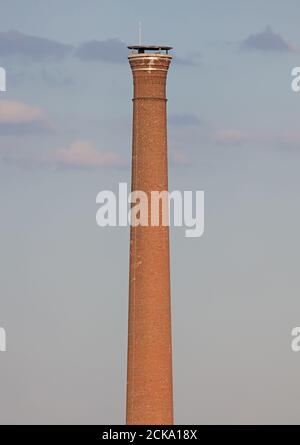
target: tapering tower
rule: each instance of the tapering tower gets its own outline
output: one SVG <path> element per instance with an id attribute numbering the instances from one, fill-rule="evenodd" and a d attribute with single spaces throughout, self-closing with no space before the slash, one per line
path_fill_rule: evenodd
<path id="1" fill-rule="evenodd" d="M 162 224 L 162 208 L 159 209 L 160 217 L 158 226 L 143 226 L 131 227 L 130 242 L 129 315 L 128 340 L 127 407 L 126 424 L 173 424 L 172 355 L 170 287 L 169 226 Z M 161 46 L 130 46 L 129 60 L 133 75 L 134 88 L 133 107 L 132 187 L 132 191 L 142 191 L 146 193 L 150 204 L 151 191 L 163 192 L 168 190 L 167 124 L 166 107 L 166 81 L 168 69 L 172 58 L 168 53 L 171 47 Z"/>

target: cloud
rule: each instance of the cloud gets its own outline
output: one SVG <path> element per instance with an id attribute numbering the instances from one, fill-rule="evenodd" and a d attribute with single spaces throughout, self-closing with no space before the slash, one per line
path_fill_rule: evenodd
<path id="1" fill-rule="evenodd" d="M 21 33 L 17 31 L 7 31 L 5 32 L 0 32 L 0 57 L 22 56 L 24 58 L 28 58 L 32 60 L 42 60 L 48 58 L 61 59 L 70 54 L 73 48 L 72 46 L 64 44 L 48 39 L 37 37 L 35 37 Z"/>
<path id="2" fill-rule="evenodd" d="M 11 123 L 26 123 L 34 121 L 39 121 L 45 119 L 45 114 L 40 108 L 36 107 L 32 107 L 20 102 L 15 101 L 1 100 L 0 103 L 0 123 L 4 124 Z"/>
<path id="3" fill-rule="evenodd" d="M 51 71 L 48 69 L 43 69 L 38 73 L 39 75 L 41 80 L 47 84 L 52 87 L 65 87 L 74 86 L 76 83 L 75 79 L 74 79 L 69 75 L 65 75 L 61 72 L 57 72 Z"/>
<path id="4" fill-rule="evenodd" d="M 128 53 L 127 44 L 120 40 L 116 38 L 111 38 L 106 40 L 100 41 L 95 40 L 83 43 L 74 53 L 74 55 L 83 61 L 99 61 L 113 63 L 127 63 L 127 55 Z M 174 56 L 174 62 L 179 65 L 194 66 L 198 64 L 201 54 L 196 52 L 187 57 L 180 57 Z"/>
<path id="5" fill-rule="evenodd" d="M 203 121 L 197 116 L 193 114 L 185 113 L 181 113 L 183 114 L 176 114 L 170 115 L 168 120 L 169 124 L 177 127 L 192 126 L 199 126 L 203 125 Z"/>
<path id="6" fill-rule="evenodd" d="M 127 45 L 123 42 L 117 39 L 108 39 L 103 41 L 99 41 L 95 40 L 84 43 L 75 51 L 74 55 L 83 61 L 99 61 L 115 63 L 123 63 L 127 61 Z"/>
<path id="7" fill-rule="evenodd" d="M 98 151 L 90 141 L 74 141 L 69 147 L 60 149 L 45 151 L 31 150 L 28 146 L 28 150 L 17 150 L 15 145 L 10 144 L 7 148 L 2 150 L 2 159 L 7 163 L 21 166 L 21 167 L 33 169 L 40 168 L 53 168 L 82 169 L 86 169 L 104 167 L 126 167 L 128 162 L 119 155 L 110 151 Z"/>
<path id="8" fill-rule="evenodd" d="M 300 147 L 300 132 L 297 130 L 292 130 L 277 132 L 252 132 L 246 133 L 239 130 L 224 130 L 222 131 L 218 131 L 211 135 L 211 140 L 216 143 L 221 145 L 228 146 L 238 146 L 248 142 L 256 143 L 271 146 L 278 146 L 295 149 Z"/>
<path id="9" fill-rule="evenodd" d="M 252 34 L 241 43 L 240 48 L 242 50 L 257 50 L 265 52 L 290 52 L 296 50 L 293 46 L 282 38 L 282 37 L 279 33 L 275 33 L 269 25 L 263 32 L 256 34 Z"/>
<path id="10" fill-rule="evenodd" d="M 11 86 L 20 86 L 20 84 L 24 84 L 23 88 L 27 88 L 29 84 L 30 85 L 40 86 L 40 84 L 48 86 L 52 88 L 67 88 L 72 87 L 76 85 L 76 79 L 71 76 L 71 74 L 67 73 L 64 66 L 62 70 L 55 69 L 54 65 L 45 67 L 42 65 L 33 69 L 11 69 L 9 76 L 9 82 Z"/>
<path id="11" fill-rule="evenodd" d="M 275 140 L 282 147 L 295 149 L 299 150 L 300 144 L 300 133 L 298 130 L 292 131 L 294 130 L 288 130 L 290 131 L 281 132 L 280 134 L 273 137 L 275 143 Z"/>
<path id="12" fill-rule="evenodd" d="M 250 140 L 250 139 L 249 135 L 238 130 L 225 130 L 215 133 L 212 137 L 213 141 L 219 144 L 224 145 L 240 145 Z"/>
<path id="13" fill-rule="evenodd" d="M 77 58 L 84 62 L 96 61 L 96 62 L 119 63 L 127 63 L 127 55 L 128 53 L 127 44 L 117 38 L 110 38 L 101 41 L 97 40 L 93 40 L 82 43 L 77 47 L 48 39 L 29 35 L 13 30 L 11 31 L 4 31 L 0 32 L 0 57 L 18 57 L 24 60 L 39 61 L 46 59 L 58 60 L 62 60 L 68 56 L 72 56 Z M 180 57 L 174 56 L 174 63 L 179 65 L 190 66 L 197 66 L 202 55 L 198 52 L 195 52 L 186 57 Z M 45 75 L 45 81 L 49 80 Z M 70 81 L 66 79 L 67 84 Z M 53 80 L 56 84 L 56 79 Z"/>
<path id="14" fill-rule="evenodd" d="M 60 166 L 79 168 L 82 167 L 84 168 L 110 166 L 123 166 L 127 164 L 120 155 L 109 151 L 107 152 L 103 152 L 96 150 L 90 142 L 86 141 L 76 141 L 71 144 L 70 147 L 54 151 L 49 157 L 48 162 Z"/>
<path id="15" fill-rule="evenodd" d="M 200 61 L 202 56 L 200 52 L 194 52 L 188 56 L 182 57 L 175 55 L 174 56 L 173 63 L 178 65 L 187 66 L 195 66 L 199 65 Z"/>
<path id="16" fill-rule="evenodd" d="M 171 165 L 178 166 L 186 166 L 190 165 L 190 162 L 186 156 L 187 155 L 178 150 L 174 150 L 174 149 L 170 151 L 170 161 Z"/>
<path id="17" fill-rule="evenodd" d="M 50 124 L 45 112 L 38 107 L 28 105 L 18 101 L 0 100 L 0 127 L 1 133 L 15 133 L 46 130 L 50 128 Z"/>

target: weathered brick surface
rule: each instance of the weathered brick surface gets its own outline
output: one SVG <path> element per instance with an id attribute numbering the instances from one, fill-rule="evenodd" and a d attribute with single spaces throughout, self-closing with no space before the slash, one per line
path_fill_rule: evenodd
<path id="1" fill-rule="evenodd" d="M 127 424 L 173 424 L 172 361 L 169 250 L 169 228 L 161 225 L 157 227 L 131 227 L 130 250 L 129 315 L 128 344 L 127 407 Z M 152 191 L 168 191 L 167 129 L 166 122 L 166 78 L 171 56 L 158 54 L 135 54 L 129 56 L 134 82 L 133 119 L 132 182 L 132 190 L 142 190 L 148 194 Z"/>

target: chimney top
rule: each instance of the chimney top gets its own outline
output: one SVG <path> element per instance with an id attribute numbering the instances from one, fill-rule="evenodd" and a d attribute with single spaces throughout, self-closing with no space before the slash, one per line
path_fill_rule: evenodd
<path id="1" fill-rule="evenodd" d="M 169 50 L 170 50 L 173 48 L 169 46 L 157 45 L 132 45 L 127 47 L 133 51 L 137 51 L 138 54 L 142 54 L 149 51 L 150 52 L 162 53 L 168 54 Z"/>

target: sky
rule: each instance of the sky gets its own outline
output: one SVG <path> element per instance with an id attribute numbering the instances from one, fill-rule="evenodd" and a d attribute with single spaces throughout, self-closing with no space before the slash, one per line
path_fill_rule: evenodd
<path id="1" fill-rule="evenodd" d="M 170 190 L 203 190 L 205 194 L 205 232 L 202 238 L 186 238 L 182 228 L 171 228 L 171 285 L 172 289 L 175 421 L 179 424 L 300 423 L 298 378 L 300 370 L 300 355 L 291 351 L 291 330 L 300 324 L 299 273 L 299 232 L 300 95 L 291 90 L 291 69 L 300 65 L 299 1 L 176 0 L 152 1 L 85 0 L 0 0 L 0 64 L 7 72 L 7 93 L 0 92 L 0 270 L 0 326 L 6 329 L 7 351 L 0 354 L 0 424 L 91 424 L 119 424 L 125 421 L 129 236 L 129 228 L 101 228 L 96 225 L 96 197 L 100 190 L 117 190 L 120 182 L 130 182 L 132 94 L 132 79 L 127 57 L 127 45 L 137 43 L 139 20 L 142 24 L 142 43 L 171 45 L 174 57 L 168 76 Z"/>

